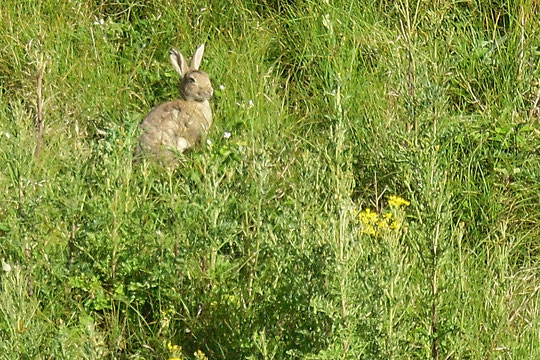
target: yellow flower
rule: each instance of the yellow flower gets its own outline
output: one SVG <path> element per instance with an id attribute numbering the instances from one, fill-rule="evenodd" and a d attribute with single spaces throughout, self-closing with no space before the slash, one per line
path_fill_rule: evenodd
<path id="1" fill-rule="evenodd" d="M 181 358 L 177 357 L 173 357 L 169 358 L 169 360 L 183 360 Z"/>
<path id="2" fill-rule="evenodd" d="M 200 350 L 198 350 L 194 353 L 196 360 L 208 360 L 208 359 L 205 354 Z"/>
<path id="3" fill-rule="evenodd" d="M 381 220 L 377 222 L 377 227 L 381 230 L 387 230 L 388 228 L 388 224 L 386 220 Z"/>
<path id="4" fill-rule="evenodd" d="M 401 226 L 401 223 L 396 220 L 395 220 L 390 224 L 390 228 L 395 230 L 399 230 Z"/>
<path id="5" fill-rule="evenodd" d="M 368 208 L 364 210 L 362 210 L 359 214 L 359 220 L 364 224 L 374 224 L 377 222 L 378 218 L 378 214 L 370 209 Z"/>
<path id="6" fill-rule="evenodd" d="M 174 354 L 172 355 L 175 355 L 182 352 L 182 347 L 178 345 L 174 344 L 174 345 L 170 342 L 168 342 L 167 346 L 170 352 Z"/>
<path id="7" fill-rule="evenodd" d="M 409 206 L 410 204 L 410 202 L 398 196 L 392 195 L 391 195 L 388 201 L 389 206 L 393 208 L 398 209 L 402 206 Z"/>
<path id="8" fill-rule="evenodd" d="M 372 235 L 377 236 L 378 234 L 378 232 L 373 225 L 369 224 L 368 224 L 362 229 L 362 233 L 369 235 Z"/>

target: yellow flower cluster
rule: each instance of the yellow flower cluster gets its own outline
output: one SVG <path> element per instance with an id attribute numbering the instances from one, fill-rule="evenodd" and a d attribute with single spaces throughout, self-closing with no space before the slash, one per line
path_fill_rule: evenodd
<path id="1" fill-rule="evenodd" d="M 391 208 L 398 209 L 403 206 L 407 207 L 408 206 L 410 205 L 410 202 L 398 196 L 392 195 L 391 195 L 388 200 L 388 203 Z"/>
<path id="2" fill-rule="evenodd" d="M 362 225 L 363 225 L 362 232 L 363 233 L 376 236 L 378 235 L 378 231 L 376 230 L 377 224 L 379 220 L 379 215 L 375 212 L 368 208 L 367 208 L 359 213 L 359 219 Z"/>
<path id="3" fill-rule="evenodd" d="M 171 353 L 171 358 L 170 356 L 169 360 L 184 360 L 184 358 L 182 356 L 182 347 L 178 345 L 174 345 L 170 342 L 168 342 L 168 348 Z"/>
<path id="4" fill-rule="evenodd" d="M 400 197 L 392 195 L 388 201 L 391 211 L 387 211 L 382 214 L 380 214 L 368 208 L 361 211 L 358 216 L 361 226 L 361 232 L 368 235 L 372 235 L 376 237 L 383 233 L 394 230 L 397 231 L 401 228 L 402 222 L 402 217 L 398 214 L 396 219 L 396 211 L 403 207 L 409 206 L 410 202 Z"/>
<path id="5" fill-rule="evenodd" d="M 197 350 L 194 354 L 196 360 L 208 360 L 208 358 L 201 350 Z"/>
<path id="6" fill-rule="evenodd" d="M 170 342 L 168 342 L 168 348 L 171 353 L 171 358 L 170 356 L 168 360 L 182 360 L 186 359 L 182 356 L 182 347 L 178 345 L 174 345 Z M 194 354 L 196 360 L 208 360 L 208 358 L 204 353 L 203 351 L 199 350 L 197 350 Z"/>
<path id="7" fill-rule="evenodd" d="M 174 345 L 170 342 L 168 342 L 168 347 L 169 351 L 174 352 L 178 352 L 182 350 L 182 347 L 178 345 Z"/>

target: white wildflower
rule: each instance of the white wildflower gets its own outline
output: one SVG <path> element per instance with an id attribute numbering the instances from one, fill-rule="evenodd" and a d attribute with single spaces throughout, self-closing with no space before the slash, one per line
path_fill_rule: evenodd
<path id="1" fill-rule="evenodd" d="M 207 139 L 206 142 L 208 145 L 212 145 L 212 141 L 209 139 Z"/>
<path id="2" fill-rule="evenodd" d="M 222 91 L 224 91 L 226 87 L 224 86 L 226 85 L 220 84 L 219 86 L 219 90 Z"/>
<path id="3" fill-rule="evenodd" d="M 2 259 L 2 270 L 5 272 L 10 272 L 11 270 L 11 266 Z"/>
<path id="4" fill-rule="evenodd" d="M 223 136 L 226 140 L 227 139 L 231 137 L 231 133 L 227 131 L 226 130 L 223 134 Z"/>

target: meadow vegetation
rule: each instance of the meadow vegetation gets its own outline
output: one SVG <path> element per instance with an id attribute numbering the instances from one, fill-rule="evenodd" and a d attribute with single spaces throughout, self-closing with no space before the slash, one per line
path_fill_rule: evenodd
<path id="1" fill-rule="evenodd" d="M 0 7 L 0 359 L 540 359 L 540 3 L 536 0 L 396 0 L 317 1 L 237 0 L 1 0 Z M 207 145 L 179 156 L 181 164 L 174 170 L 132 161 L 141 119 L 153 106 L 177 97 L 178 76 L 167 60 L 172 46 L 189 55 L 203 42 L 207 46 L 201 69 L 209 73 L 216 90 L 212 103 L 215 122 Z M 39 120 L 43 120 L 42 145 L 37 155 Z"/>

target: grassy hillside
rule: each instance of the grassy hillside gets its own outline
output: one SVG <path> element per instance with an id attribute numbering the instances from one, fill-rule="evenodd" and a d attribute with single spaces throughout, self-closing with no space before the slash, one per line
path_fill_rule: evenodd
<path id="1" fill-rule="evenodd" d="M 232 0 L 228 1 L 88 0 L 1 0 L 0 13 L 0 359 L 539 359 L 540 351 L 540 3 L 536 0 L 496 1 L 476 0 L 320 1 Z M 132 161 L 140 121 L 153 106 L 177 97 L 178 76 L 167 60 L 171 46 L 189 55 L 203 42 L 207 47 L 201 68 L 210 74 L 216 91 L 212 101 L 215 123 L 205 147 L 182 155 L 176 170 Z M 42 145 L 37 155 L 39 120 L 43 120 Z"/>

